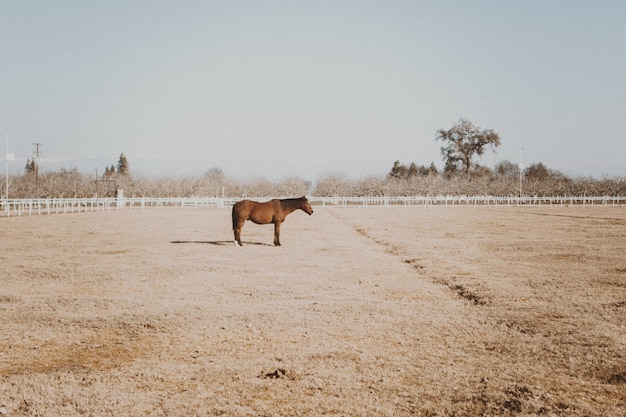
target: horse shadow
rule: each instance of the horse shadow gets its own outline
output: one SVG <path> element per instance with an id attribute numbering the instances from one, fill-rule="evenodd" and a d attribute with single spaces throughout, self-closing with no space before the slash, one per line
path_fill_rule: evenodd
<path id="1" fill-rule="evenodd" d="M 169 242 L 172 244 L 208 244 L 218 246 L 233 246 L 235 245 L 233 240 L 208 241 L 183 240 L 175 240 Z M 242 243 L 245 245 L 268 246 L 273 246 L 273 245 L 261 242 L 257 242 L 243 241 Z"/>

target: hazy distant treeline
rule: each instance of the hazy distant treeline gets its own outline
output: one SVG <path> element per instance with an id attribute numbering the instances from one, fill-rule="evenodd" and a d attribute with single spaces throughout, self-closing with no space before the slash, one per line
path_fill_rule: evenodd
<path id="1" fill-rule="evenodd" d="M 75 169 L 63 169 L 59 171 L 31 172 L 9 178 L 9 198 L 82 198 L 114 196 L 116 189 L 122 189 L 126 197 L 222 197 L 283 197 L 307 195 L 318 196 L 405 196 L 470 195 L 517 196 L 521 194 L 527 196 L 626 196 L 626 178 L 599 178 L 583 177 L 571 178 L 557 172 L 533 165 L 522 172 L 521 183 L 518 169 L 506 165 L 493 171 L 486 168 L 477 169 L 470 175 L 449 175 L 426 169 L 417 170 L 415 174 L 398 175 L 397 169 L 386 175 L 372 176 L 354 180 L 340 174 L 331 174 L 323 176 L 314 182 L 295 176 L 290 176 L 274 182 L 263 178 L 253 178 L 244 180 L 231 178 L 218 168 L 213 168 L 198 176 L 152 178 L 128 173 L 109 172 L 98 180 L 92 175 L 84 174 Z M 6 196 L 6 177 L 0 177 L 1 198 Z"/>

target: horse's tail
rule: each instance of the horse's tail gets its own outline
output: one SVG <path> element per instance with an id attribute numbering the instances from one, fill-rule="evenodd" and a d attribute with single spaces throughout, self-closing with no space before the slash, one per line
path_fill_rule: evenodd
<path id="1" fill-rule="evenodd" d="M 236 204 L 234 204 L 232 210 L 232 229 L 235 230 L 237 225 L 237 216 L 238 218 L 236 211 Z"/>

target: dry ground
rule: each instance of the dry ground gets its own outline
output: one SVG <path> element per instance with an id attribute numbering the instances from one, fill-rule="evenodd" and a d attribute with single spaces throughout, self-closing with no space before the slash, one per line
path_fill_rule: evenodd
<path id="1" fill-rule="evenodd" d="M 272 227 L 246 224 L 243 231 L 244 248 L 233 247 L 229 209 L 149 209 L 0 219 L 0 414 L 11 416 L 263 416 L 330 415 L 341 416 L 464 416 L 483 415 L 624 416 L 626 401 L 626 208 L 598 207 L 416 207 L 342 208 L 318 207 L 311 218 L 300 211 L 291 215 L 282 227 L 282 247 L 272 247 Z"/>

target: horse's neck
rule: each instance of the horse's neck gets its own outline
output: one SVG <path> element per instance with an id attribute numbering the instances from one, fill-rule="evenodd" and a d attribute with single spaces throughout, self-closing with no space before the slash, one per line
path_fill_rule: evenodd
<path id="1" fill-rule="evenodd" d="M 297 199 L 288 199 L 286 200 L 282 200 L 281 203 L 282 208 L 285 213 L 285 214 L 289 214 L 296 210 L 300 208 L 300 201 Z"/>

